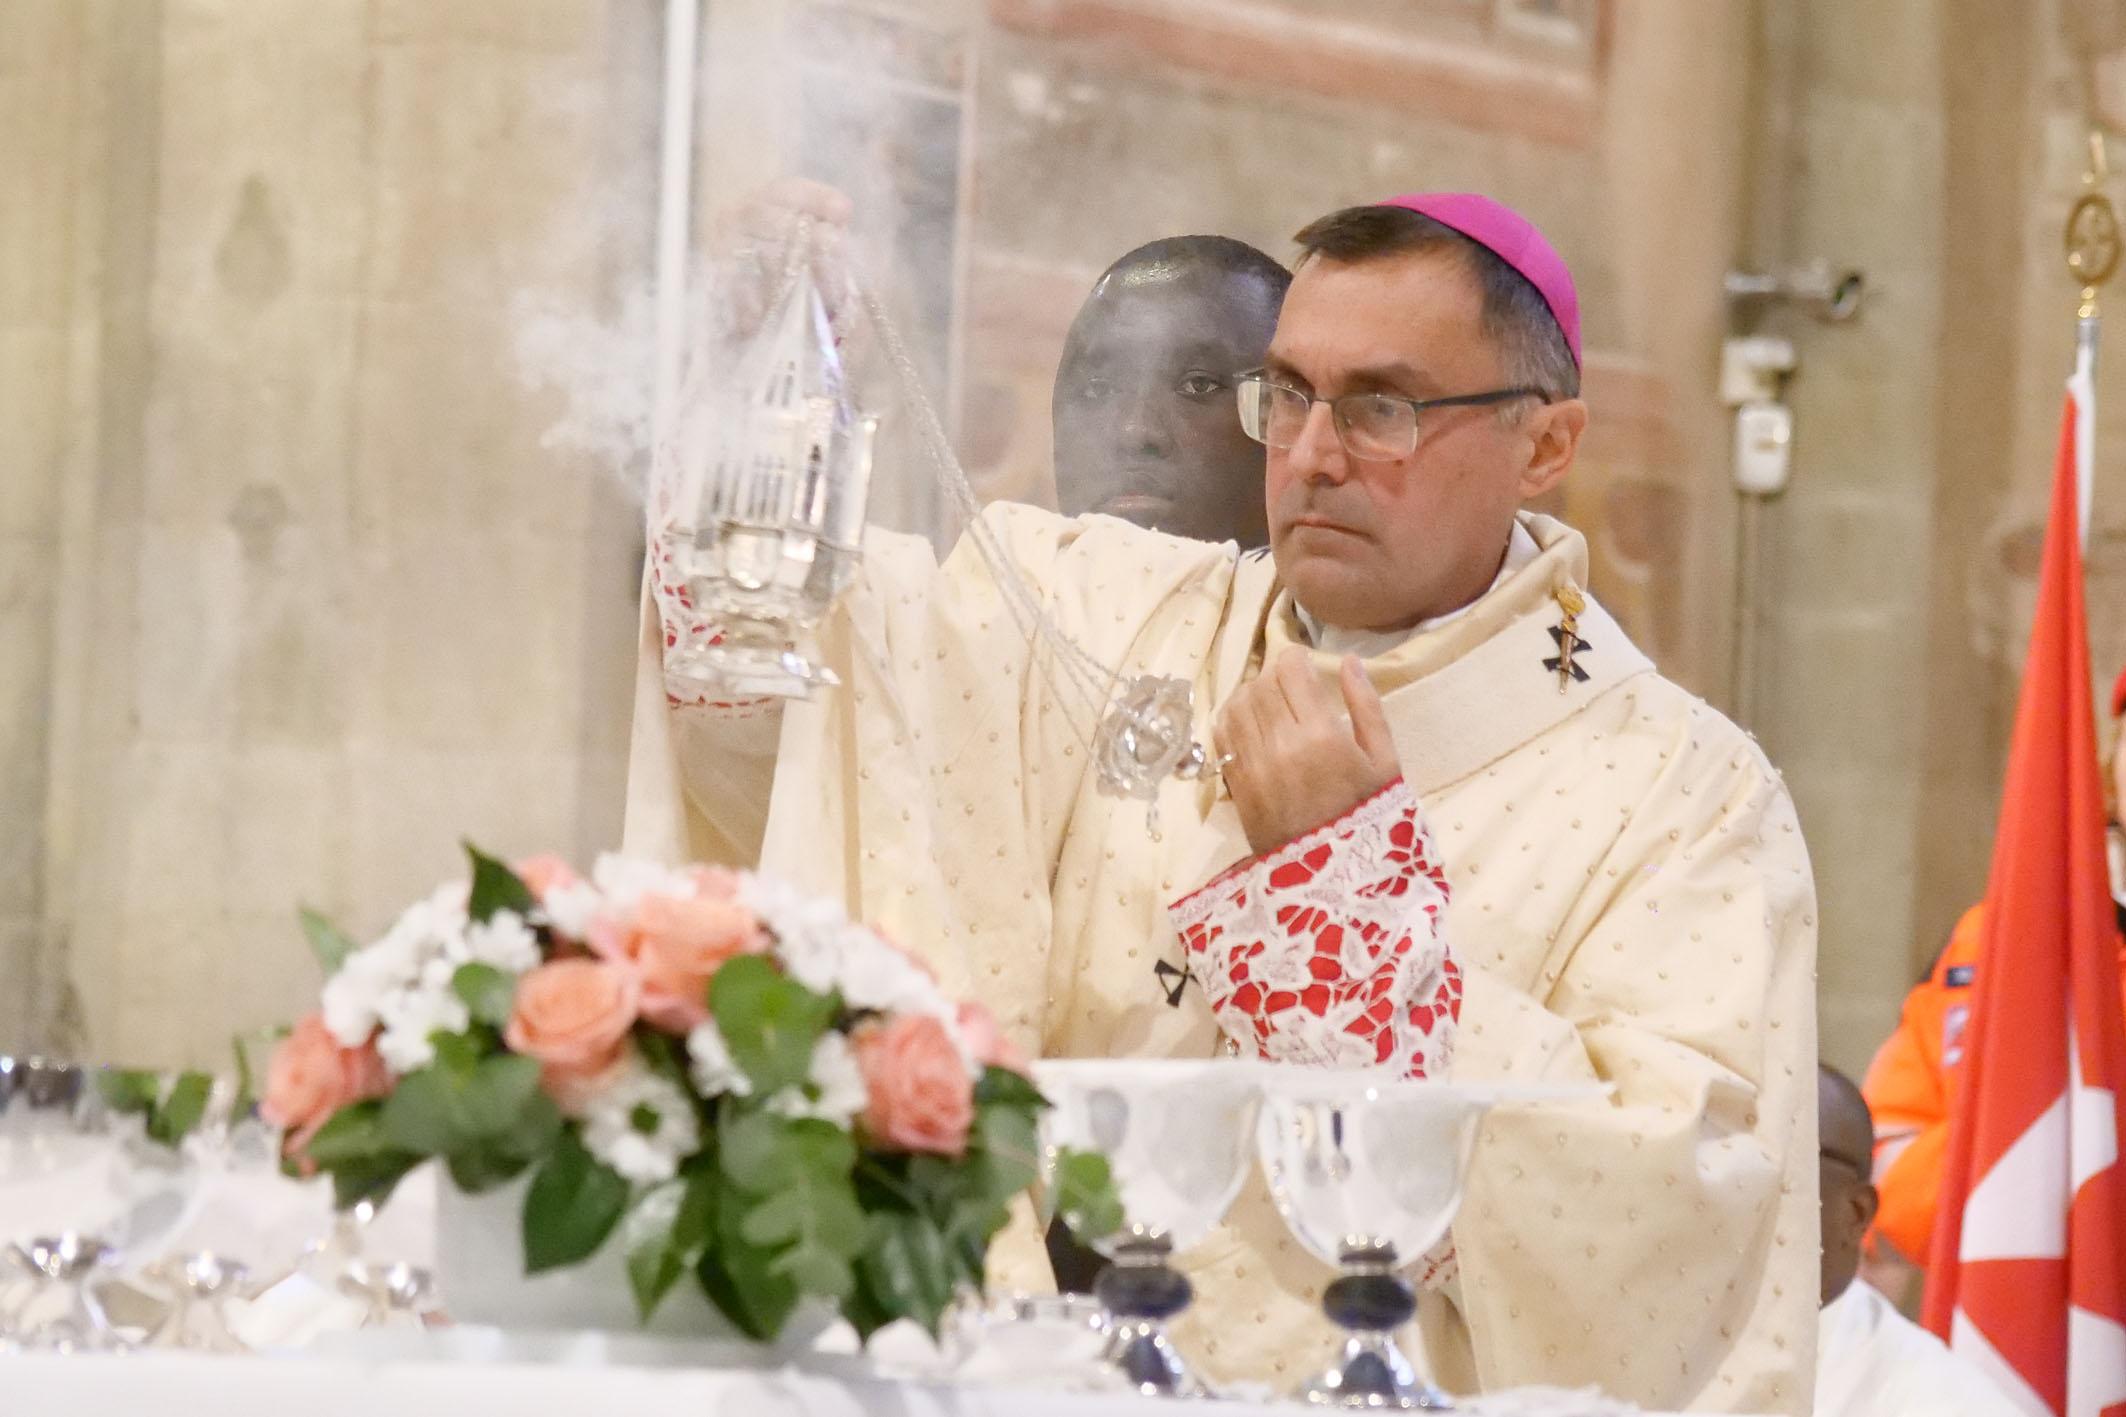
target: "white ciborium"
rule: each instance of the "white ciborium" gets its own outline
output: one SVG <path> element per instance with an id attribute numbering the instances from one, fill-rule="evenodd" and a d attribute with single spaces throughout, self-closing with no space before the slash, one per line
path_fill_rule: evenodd
<path id="1" fill-rule="evenodd" d="M 1232 1205 L 1252 1163 L 1263 1067 L 1238 1060 L 1051 1060 L 1034 1063 L 1035 1082 L 1054 1107 L 1042 1117 L 1044 1176 L 1052 1185 L 1056 1154 L 1063 1148 L 1104 1152 L 1109 1162 L 1126 1221 L 1121 1230 L 1092 1242 L 1111 1261 L 1094 1288 L 1112 1318 L 1104 1358 L 1129 1384 L 1144 1394 L 1202 1396 L 1207 1391 L 1171 1345 L 1165 1326 L 1193 1297 L 1188 1279 L 1172 1267 L 1171 1258 L 1204 1239 Z"/>

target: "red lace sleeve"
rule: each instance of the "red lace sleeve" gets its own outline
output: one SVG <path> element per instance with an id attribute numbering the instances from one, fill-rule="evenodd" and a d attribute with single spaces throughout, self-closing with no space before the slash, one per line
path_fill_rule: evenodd
<path id="1" fill-rule="evenodd" d="M 1245 860 L 1169 908 L 1192 974 L 1202 987 L 1222 1028 L 1239 1046 L 1275 1061 L 1346 1067 L 1396 1065 L 1412 1078 L 1445 1075 L 1461 1003 L 1461 978 L 1441 926 L 1449 890 L 1412 790 L 1399 778 L 1347 814 L 1265 855 Z"/>

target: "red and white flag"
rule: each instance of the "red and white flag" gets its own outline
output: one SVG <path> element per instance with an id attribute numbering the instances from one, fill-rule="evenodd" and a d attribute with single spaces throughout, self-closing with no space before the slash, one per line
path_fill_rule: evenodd
<path id="1" fill-rule="evenodd" d="M 2019 703 L 1987 896 L 1989 906 L 1943 1176 L 1924 1306 L 1926 1325 L 1987 1372 L 2032 1417 L 2126 1417 L 2126 1172 L 2118 1153 L 2126 1121 L 2126 1018 L 2122 1019 L 2118 927 L 2109 887 L 2083 592 L 2082 531 L 2087 509 L 2091 340 L 2085 337 L 2064 413 L 2035 620 Z"/>

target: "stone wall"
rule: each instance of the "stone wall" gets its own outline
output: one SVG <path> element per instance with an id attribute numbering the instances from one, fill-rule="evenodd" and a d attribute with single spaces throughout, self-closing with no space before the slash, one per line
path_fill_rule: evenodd
<path id="1" fill-rule="evenodd" d="M 594 311 L 619 267 L 633 275 L 646 259 L 647 233 L 564 221 L 570 211 L 640 200 L 654 149 L 641 77 L 656 70 L 655 32 L 641 6 L 583 0 L 483 6 L 324 0 L 295 7 L 241 0 L 39 4 L 4 6 L 0 88 L 7 204 L 35 222 L 5 250 L 6 306 L 8 617 L 6 972 L 44 990 L 7 990 L 9 1037 L 161 1062 L 220 1059 L 231 1031 L 287 1016 L 315 983 L 292 925 L 300 901 L 372 930 L 393 905 L 451 869 L 461 833 L 502 851 L 604 844 L 616 834 L 636 570 L 635 521 L 616 475 L 541 445 L 556 409 L 514 376 L 521 292 L 544 292 Z"/>

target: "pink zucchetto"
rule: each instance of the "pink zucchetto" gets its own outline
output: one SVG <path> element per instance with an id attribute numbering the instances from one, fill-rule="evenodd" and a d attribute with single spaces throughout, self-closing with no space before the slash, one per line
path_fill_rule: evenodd
<path id="1" fill-rule="evenodd" d="M 1582 363 L 1578 296 L 1570 270 L 1558 252 L 1532 223 L 1512 209 L 1488 197 L 1472 193 L 1411 193 L 1385 199 L 1375 205 L 1404 208 L 1425 215 L 1488 249 L 1530 282 L 1542 297 L 1562 331 L 1575 365 Z"/>

